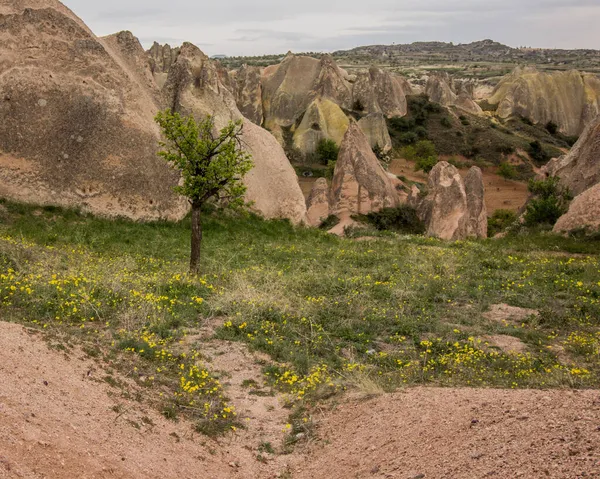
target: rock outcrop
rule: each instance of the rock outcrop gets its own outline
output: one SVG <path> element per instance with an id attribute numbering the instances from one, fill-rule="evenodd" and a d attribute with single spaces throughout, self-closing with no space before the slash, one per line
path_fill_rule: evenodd
<path id="1" fill-rule="evenodd" d="M 551 160 L 542 170 L 541 174 L 546 177 L 551 176 L 556 176 L 560 178 L 560 183 L 576 196 L 582 193 L 589 188 L 600 183 L 600 115 L 596 120 L 589 125 L 569 153 L 561 158 Z"/>
<path id="2" fill-rule="evenodd" d="M 281 146 L 270 133 L 246 119 L 244 123 L 244 128 L 242 141 L 245 147 L 252 155 L 255 166 L 247 175 L 244 181 L 247 187 L 247 200 L 254 202 L 254 208 L 267 218 L 287 218 L 296 223 L 306 220 L 306 208 L 305 201 L 294 170 L 290 164 Z M 174 110 L 187 114 L 192 114 L 201 118 L 209 114 L 213 115 L 216 128 L 222 128 L 231 120 L 236 120 L 244 118 L 236 106 L 233 93 L 222 84 L 217 66 L 195 46 L 189 43 L 184 43 L 176 62 L 170 69 L 168 79 L 164 87 L 165 103 Z"/>
<path id="3" fill-rule="evenodd" d="M 151 71 L 158 86 L 162 88 L 166 81 L 169 70 L 176 60 L 180 50 L 178 47 L 172 48 L 169 44 L 161 45 L 155 41 L 149 51 L 147 52 L 150 58 Z"/>
<path id="4" fill-rule="evenodd" d="M 493 105 L 497 105 L 497 114 L 502 118 L 507 118 L 513 116 L 522 116 L 530 119 L 535 123 L 544 125 L 551 121 L 559 126 L 560 131 L 568 135 L 579 135 L 584 129 L 600 112 L 600 80 L 597 76 L 576 71 L 544 73 L 528 66 L 527 68 L 518 68 L 498 84 L 488 102 Z"/>
<path id="5" fill-rule="evenodd" d="M 353 89 L 353 108 L 360 110 L 368 114 L 373 113 L 381 113 L 388 118 L 405 116 L 407 113 L 407 105 L 406 96 L 403 85 L 391 74 L 375 67 L 371 67 L 367 72 L 360 72 L 357 76 Z"/>
<path id="6" fill-rule="evenodd" d="M 431 101 L 447 107 L 455 107 L 472 114 L 482 114 L 482 109 L 473 99 L 473 90 L 466 82 L 453 82 L 449 75 L 431 75 L 428 79 L 425 88 L 425 92 L 429 97 Z"/>
<path id="7" fill-rule="evenodd" d="M 334 141 L 339 145 L 345 134 L 349 124 L 349 119 L 338 105 L 331 100 L 319 98 L 313 101 L 306 111 L 300 124 L 293 135 L 294 146 L 304 153 L 313 153 L 316 149 L 319 142 L 323 139 L 330 139 Z"/>
<path id="8" fill-rule="evenodd" d="M 307 210 L 308 224 L 317 228 L 326 219 L 329 217 L 329 194 L 330 190 L 326 178 L 319 178 L 315 183 L 307 200 Z"/>
<path id="9" fill-rule="evenodd" d="M 472 167 L 464 178 L 465 190 L 467 201 L 468 216 L 467 227 L 467 237 L 487 238 L 488 224 L 487 210 L 485 203 L 485 188 L 481 169 L 477 167 Z"/>
<path id="10" fill-rule="evenodd" d="M 147 220 L 162 218 L 179 219 L 186 213 L 186 205 L 171 191 L 178 177 L 156 154 L 159 131 L 153 120 L 157 107 L 149 84 L 152 80 L 144 66 L 134 67 L 141 46 L 125 33 L 106 41 L 97 37 L 68 9 L 56 0 L 20 0 L 1 4 L 0 9 L 0 174 L 0 195 L 22 201 L 67 206 L 80 206 L 89 211 L 99 214 Z"/>
<path id="11" fill-rule="evenodd" d="M 358 125 L 366 136 L 372 149 L 373 148 L 379 147 L 382 151 L 387 152 L 392 149 L 392 142 L 387 125 L 386 120 L 382 113 L 372 113 L 359 120 Z"/>
<path id="12" fill-rule="evenodd" d="M 487 219 L 485 215 L 484 190 L 481 172 L 478 168 L 471 169 L 467 177 L 468 188 L 463 181 L 458 170 L 447 162 L 441 161 L 430 172 L 428 183 L 428 195 L 424 198 L 420 199 L 417 191 L 411 192 L 410 199 L 413 205 L 416 204 L 419 217 L 426 225 L 426 235 L 447 240 L 461 240 L 471 237 L 487 237 Z"/>
<path id="13" fill-rule="evenodd" d="M 576 197 L 572 202 L 567 213 L 559 219 L 554 228 L 554 232 L 560 233 L 584 230 L 589 233 L 596 233 L 600 232 L 600 182 Z"/>
<path id="14" fill-rule="evenodd" d="M 257 125 L 262 125 L 263 119 L 262 91 L 261 78 L 261 72 L 258 67 L 243 65 L 240 69 L 233 73 L 233 81 L 236 103 L 242 115 Z"/>
<path id="15" fill-rule="evenodd" d="M 352 214 L 364 214 L 387 207 L 394 207 L 398 205 L 398 195 L 393 184 L 373 152 L 367 138 L 355 121 L 351 121 L 341 145 L 332 183 L 331 200 L 331 213 L 339 217 L 342 223 L 348 220 Z"/>

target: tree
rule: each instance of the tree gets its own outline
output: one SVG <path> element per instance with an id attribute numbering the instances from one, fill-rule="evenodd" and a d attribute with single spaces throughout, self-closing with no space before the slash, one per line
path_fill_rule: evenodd
<path id="1" fill-rule="evenodd" d="M 243 197 L 247 189 L 242 182 L 243 176 L 253 168 L 252 156 L 243 150 L 241 138 L 243 127 L 242 120 L 232 121 L 216 135 L 214 119 L 211 115 L 198 123 L 192 116 L 184 117 L 167 109 L 158 113 L 155 120 L 161 128 L 165 140 L 158 143 L 162 149 L 158 154 L 182 173 L 182 183 L 174 188 L 176 192 L 188 199 L 192 210 L 192 229 L 191 240 L 190 273 L 198 275 L 199 269 L 202 235 L 201 208 L 208 201 L 214 198 L 220 199 L 229 206 L 240 206 L 244 204 Z"/>
<path id="2" fill-rule="evenodd" d="M 318 160 L 321 164 L 327 165 L 331 161 L 337 161 L 338 156 L 339 152 L 339 148 L 334 140 L 324 138 L 319 141 L 316 149 L 316 153 Z"/>

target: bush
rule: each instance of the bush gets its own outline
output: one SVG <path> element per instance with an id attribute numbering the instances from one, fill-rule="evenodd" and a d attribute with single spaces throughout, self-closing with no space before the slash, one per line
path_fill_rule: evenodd
<path id="1" fill-rule="evenodd" d="M 535 196 L 527 205 L 525 216 L 525 224 L 529 226 L 541 225 L 540 224 L 553 226 L 561 216 L 567 212 L 568 208 L 568 204 L 571 199 L 570 193 L 559 185 L 559 178 L 552 177 L 544 180 L 538 180 L 532 179 L 529 183 L 529 191 Z"/>
<path id="2" fill-rule="evenodd" d="M 419 139 L 427 139 L 428 137 L 428 132 L 426 128 L 422 126 L 419 126 L 415 128 L 414 133 L 416 134 Z"/>
<path id="3" fill-rule="evenodd" d="M 433 156 L 437 156 L 436 148 L 433 142 L 427 140 L 423 140 L 418 142 L 415 146 L 415 150 L 417 158 L 425 159 Z"/>
<path id="4" fill-rule="evenodd" d="M 463 126 L 469 126 L 471 124 L 469 120 L 466 116 L 462 115 L 459 118 L 460 121 Z"/>
<path id="5" fill-rule="evenodd" d="M 416 125 L 414 119 L 405 117 L 394 117 L 389 120 L 389 124 L 391 128 L 398 131 L 402 131 L 406 132 L 412 130 Z"/>
<path id="6" fill-rule="evenodd" d="M 516 168 L 508 162 L 504 162 L 500 164 L 498 171 L 498 175 L 508 180 L 516 179 L 518 176 L 518 172 Z"/>
<path id="7" fill-rule="evenodd" d="M 451 120 L 447 117 L 443 117 L 440 121 L 441 125 L 446 128 L 452 128 L 452 124 Z"/>
<path id="8" fill-rule="evenodd" d="M 552 121 L 549 121 L 546 125 L 545 127 L 548 132 L 552 135 L 555 135 L 558 131 L 558 125 Z"/>
<path id="9" fill-rule="evenodd" d="M 544 164 L 549 161 L 550 157 L 543 147 L 539 140 L 535 140 L 529 144 L 528 152 L 532 159 L 538 164 Z"/>
<path id="10" fill-rule="evenodd" d="M 340 220 L 337 216 L 333 215 L 330 215 L 324 220 L 322 222 L 319 226 L 319 229 L 328 231 L 334 227 L 339 224 Z"/>
<path id="11" fill-rule="evenodd" d="M 316 154 L 318 162 L 322 164 L 327 165 L 332 161 L 336 161 L 339 153 L 339 148 L 337 144 L 333 140 L 329 139 L 323 139 L 319 141 L 316 150 Z"/>
<path id="12" fill-rule="evenodd" d="M 426 158 L 418 158 L 415 167 L 415 171 L 421 170 L 426 173 L 429 173 L 435 166 L 438 162 L 438 156 L 431 156 Z"/>
<path id="13" fill-rule="evenodd" d="M 510 210 L 496 210 L 492 216 L 488 221 L 488 235 L 492 237 L 501 232 L 505 230 L 512 225 L 517 221 L 517 216 L 515 212 Z"/>
<path id="14" fill-rule="evenodd" d="M 399 139 L 400 143 L 409 145 L 414 144 L 419 140 L 419 139 L 418 135 L 414 132 L 405 132 L 407 133 L 402 133 L 399 137 Z"/>
<path id="15" fill-rule="evenodd" d="M 403 205 L 396 208 L 386 208 L 377 212 L 372 212 L 365 216 L 367 221 L 380 231 L 387 230 L 397 231 L 408 234 L 423 234 L 425 230 L 424 225 L 418 217 L 415 209 L 407 205 Z"/>

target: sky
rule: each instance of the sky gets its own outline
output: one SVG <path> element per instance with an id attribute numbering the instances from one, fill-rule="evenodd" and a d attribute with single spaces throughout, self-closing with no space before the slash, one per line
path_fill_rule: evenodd
<path id="1" fill-rule="evenodd" d="M 410 43 L 417 41 L 438 41 L 465 43 L 489 38 L 514 47 L 524 46 L 568 49 L 581 48 L 600 49 L 600 0 L 294 0 L 101 0 L 62 0 L 99 36 L 130 29 L 147 48 L 155 41 L 177 45 L 187 41 L 194 43 L 209 55 L 224 54 L 229 56 L 318 51 L 328 52 L 375 44 Z"/>

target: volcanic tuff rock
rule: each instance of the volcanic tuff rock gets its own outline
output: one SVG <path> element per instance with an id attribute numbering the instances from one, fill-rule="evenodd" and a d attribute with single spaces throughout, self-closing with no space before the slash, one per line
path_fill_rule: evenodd
<path id="1" fill-rule="evenodd" d="M 485 203 L 485 188 L 481 169 L 477 167 L 472 167 L 468 173 L 464 180 L 466 197 L 467 197 L 468 218 L 467 227 L 467 237 L 487 238 L 488 224 L 487 210 Z"/>
<path id="2" fill-rule="evenodd" d="M 151 70 L 158 86 L 161 88 L 166 81 L 167 75 L 171 67 L 175 62 L 179 53 L 179 47 L 173 48 L 168 44 L 161 45 L 156 42 L 154 42 L 151 48 L 147 52 L 150 57 Z"/>
<path id="3" fill-rule="evenodd" d="M 244 65 L 238 70 L 232 73 L 236 103 L 241 113 L 252 122 L 258 125 L 262 125 L 263 119 L 261 73 L 260 68 L 253 66 Z"/>
<path id="4" fill-rule="evenodd" d="M 380 112 L 388 118 L 407 115 L 407 104 L 405 90 L 404 92 L 405 85 L 400 83 L 392 74 L 375 67 L 371 67 L 368 71 L 359 73 L 353 88 L 353 100 L 354 108 L 361 107 L 364 112 L 369 113 L 375 113 Z"/>
<path id="5" fill-rule="evenodd" d="M 338 105 L 332 101 L 327 99 L 316 99 L 311 104 L 306 111 L 299 126 L 296 130 L 293 137 L 294 146 L 305 153 L 311 153 L 315 151 L 320 140 L 325 139 L 330 139 L 334 141 L 339 145 L 345 134 L 349 124 L 349 119 Z"/>
<path id="6" fill-rule="evenodd" d="M 554 232 L 559 233 L 580 230 L 586 230 L 589 232 L 600 232 L 600 182 L 575 198 L 572 202 L 567 213 L 559 219 L 554 228 Z"/>
<path id="7" fill-rule="evenodd" d="M 580 194 L 589 188 L 600 182 L 600 115 L 596 120 L 589 125 L 579 139 L 570 152 L 566 155 L 558 159 L 552 159 L 542 170 L 542 174 L 546 176 L 556 176 L 560 178 L 560 183 L 570 191 L 575 196 Z"/>
<path id="8" fill-rule="evenodd" d="M 317 227 L 329 216 L 329 187 L 326 178 L 319 178 L 315 183 L 307 200 L 307 208 L 308 224 Z"/>
<path id="9" fill-rule="evenodd" d="M 340 218 L 343 222 L 347 220 L 354 214 L 364 214 L 387 207 L 394 207 L 398 205 L 398 195 L 390 179 L 374 154 L 366 137 L 355 121 L 351 121 L 341 145 L 340 151 L 336 165 L 332 184 L 331 201 L 331 212 Z"/>
<path id="10" fill-rule="evenodd" d="M 430 173 L 428 183 L 428 193 L 425 198 L 420 199 L 417 192 L 411 193 L 410 203 L 417 205 L 417 211 L 420 218 L 425 224 L 427 228 L 426 235 L 448 240 L 461 240 L 470 237 L 487 237 L 487 220 L 484 202 L 484 190 L 481 172 L 478 168 L 474 168 L 468 173 L 466 186 L 456 168 L 443 160 L 435 166 Z"/>
<path id="11" fill-rule="evenodd" d="M 391 150 L 392 146 L 392 142 L 387 125 L 386 120 L 382 113 L 372 113 L 366 116 L 365 116 L 359 120 L 358 125 L 367 137 L 371 148 L 379 147 L 385 152 Z"/>
<path id="12" fill-rule="evenodd" d="M 70 206 L 77 205 L 96 213 L 127 216 L 135 219 L 180 218 L 185 214 L 186 206 L 171 190 L 177 182 L 177 175 L 155 154 L 159 131 L 152 119 L 157 110 L 147 63 L 135 66 L 141 46 L 126 34 L 105 40 L 97 38 L 73 13 L 56 0 L 20 0 L 1 4 L 0 9 L 0 186 L 0 195 L 23 201 Z"/>
<path id="13" fill-rule="evenodd" d="M 441 75 L 430 75 L 426 83 L 425 92 L 429 97 L 432 102 L 438 103 L 444 106 L 455 106 L 471 114 L 478 114 L 482 113 L 482 109 L 473 99 L 473 90 L 472 86 L 464 82 L 455 82 L 450 78 L 448 74 Z"/>
<path id="14" fill-rule="evenodd" d="M 534 67 L 518 68 L 511 74 L 503 78 L 488 101 L 493 105 L 497 105 L 497 114 L 504 119 L 514 115 L 526 117 L 539 124 L 545 124 L 551 121 L 559 126 L 560 131 L 568 135 L 579 135 L 588 123 L 592 121 L 600 112 L 600 80 L 597 76 L 576 71 L 544 73 L 538 71 Z"/>
<path id="15" fill-rule="evenodd" d="M 244 181 L 247 187 L 247 200 L 253 202 L 256 209 L 267 218 L 285 217 L 296 223 L 306 220 L 306 205 L 297 177 L 282 148 L 271 134 L 245 118 L 242 142 L 247 150 L 252 154 L 255 166 L 247 175 Z M 232 92 L 222 84 L 217 66 L 195 46 L 186 42 L 182 47 L 176 62 L 171 68 L 164 89 L 166 105 L 184 114 L 192 114 L 201 118 L 209 114 L 213 115 L 216 127 L 221 128 L 231 121 L 244 118 L 236 106 Z"/>

